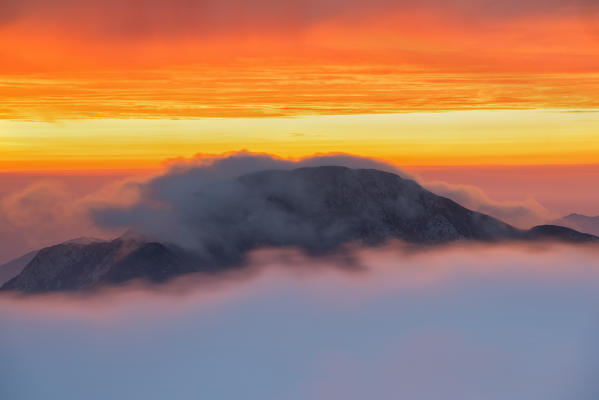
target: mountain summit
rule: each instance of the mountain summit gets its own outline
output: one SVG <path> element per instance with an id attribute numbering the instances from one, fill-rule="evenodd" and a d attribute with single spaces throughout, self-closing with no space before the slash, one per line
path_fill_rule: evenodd
<path id="1" fill-rule="evenodd" d="M 492 217 L 468 209 L 446 198 L 434 194 L 413 181 L 391 173 L 370 169 L 355 169 L 333 166 L 323 166 L 290 170 L 269 170 L 244 175 L 229 182 L 231 195 L 223 206 L 199 214 L 193 244 L 184 246 L 128 236 L 105 242 L 59 244 L 39 251 L 19 275 L 7 282 L 1 289 L 36 293 L 60 290 L 80 290 L 137 279 L 161 282 L 182 274 L 194 272 L 212 273 L 243 266 L 244 258 L 249 251 L 262 247 L 294 246 L 313 254 L 323 254 L 337 250 L 347 243 L 356 242 L 366 245 L 377 245 L 391 238 L 422 245 L 432 245 L 456 241 L 542 240 L 547 239 L 574 242 L 597 241 L 597 237 L 566 228 L 549 225 L 536 227 L 527 231 L 518 229 Z M 197 193 L 198 199 L 210 193 Z"/>

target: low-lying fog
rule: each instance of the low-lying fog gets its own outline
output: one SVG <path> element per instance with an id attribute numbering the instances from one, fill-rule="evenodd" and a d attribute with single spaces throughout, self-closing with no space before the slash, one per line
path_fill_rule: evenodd
<path id="1" fill-rule="evenodd" d="M 307 258 L 292 250 L 260 251 L 252 255 L 255 268 L 241 276 L 207 280 L 189 276 L 159 288 L 128 287 L 82 296 L 64 295 L 0 298 L 0 399 L 29 399 L 281 399 L 538 400 L 593 400 L 599 398 L 599 252 L 588 248 L 553 245 L 466 245 L 419 252 L 407 251 L 396 243 L 378 249 L 356 249 L 351 257 Z"/>

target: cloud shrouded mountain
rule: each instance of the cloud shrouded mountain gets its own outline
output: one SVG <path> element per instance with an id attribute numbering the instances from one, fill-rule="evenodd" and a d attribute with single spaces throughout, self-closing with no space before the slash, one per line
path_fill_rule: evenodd
<path id="1" fill-rule="evenodd" d="M 275 156 L 242 151 L 215 155 L 200 154 L 191 159 L 179 159 L 168 164 L 166 169 L 153 176 L 121 176 L 106 180 L 84 191 L 79 191 L 80 185 L 66 184 L 60 178 L 35 180 L 15 190 L 8 190 L 4 196 L 0 196 L 0 263 L 5 263 L 26 253 L 78 237 L 114 238 L 131 226 L 122 222 L 110 224 L 101 219 L 92 220 L 97 210 L 114 209 L 123 209 L 117 206 L 136 204 L 138 209 L 156 208 L 156 204 L 162 204 L 161 210 L 169 215 L 169 228 L 180 223 L 171 218 L 193 193 L 206 191 L 206 185 L 219 180 L 230 179 L 252 172 L 271 169 L 291 169 L 324 165 L 332 165 L 379 170 L 398 174 L 403 177 L 415 180 L 428 190 L 436 194 L 450 199 L 469 209 L 492 216 L 519 228 L 528 228 L 554 220 L 559 216 L 546 209 L 533 199 L 514 201 L 495 201 L 478 187 L 437 181 L 428 181 L 411 175 L 391 164 L 375 159 L 345 154 L 328 154 L 311 156 L 297 160 L 283 159 Z M 150 212 L 146 221 L 136 221 L 136 228 L 144 232 L 163 230 L 163 221 L 157 227 L 157 213 Z"/>
<path id="2" fill-rule="evenodd" d="M 192 159 L 171 161 L 165 170 L 160 170 L 152 179 L 149 175 L 135 176 L 122 175 L 112 179 L 107 179 L 84 191 L 79 191 L 80 184 L 66 185 L 61 177 L 35 179 L 22 187 L 0 193 L 0 264 L 4 264 L 26 253 L 79 237 L 113 238 L 123 233 L 120 223 L 115 231 L 111 229 L 100 220 L 101 227 L 92 219 L 93 210 L 134 203 L 143 204 L 161 202 L 174 209 L 187 196 L 202 189 L 206 184 L 217 180 L 228 179 L 250 172 L 268 169 L 291 169 L 305 166 L 328 165 L 342 165 L 354 168 L 374 168 L 408 176 L 393 165 L 369 158 L 340 154 L 317 155 L 297 160 L 288 160 L 269 155 L 242 151 L 217 155 L 201 154 Z M 95 177 L 90 177 L 89 182 L 97 181 Z M 151 218 L 149 225 L 157 219 Z"/>
<path id="3" fill-rule="evenodd" d="M 312 255 L 326 254 L 341 250 L 349 243 L 376 245 L 390 239 L 398 239 L 413 244 L 429 245 L 461 240 L 487 241 L 553 239 L 578 242 L 597 239 L 566 228 L 551 226 L 540 226 L 528 231 L 520 230 L 489 216 L 472 211 L 448 199 L 429 192 L 414 181 L 389 172 L 372 169 L 353 169 L 345 167 L 327 166 L 255 171 L 238 177 L 229 177 L 226 166 L 220 165 L 220 172 L 208 174 L 202 169 L 173 170 L 170 175 L 161 176 L 145 184 L 139 201 L 127 207 L 108 207 L 96 209 L 94 215 L 96 221 L 107 226 L 129 228 L 136 232 L 111 241 L 86 244 L 68 243 L 41 250 L 20 275 L 5 284 L 3 288 L 32 292 L 91 288 L 102 285 L 119 283 L 138 278 L 160 283 L 178 275 L 194 272 L 213 273 L 243 266 L 248 251 L 264 247 L 297 247 Z"/>

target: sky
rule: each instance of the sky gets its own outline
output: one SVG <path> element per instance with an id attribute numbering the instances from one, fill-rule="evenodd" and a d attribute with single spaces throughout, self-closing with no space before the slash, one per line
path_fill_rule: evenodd
<path id="1" fill-rule="evenodd" d="M 593 0 L 544 0 L 522 1 L 462 0 L 457 1 L 357 0 L 260 1 L 232 0 L 163 0 L 143 1 L 1 0 L 0 5 L 0 171 L 113 170 L 158 168 L 165 159 L 245 149 L 296 158 L 320 152 L 344 152 L 377 158 L 401 165 L 551 165 L 596 164 L 599 146 L 597 113 L 599 82 L 599 9 Z"/>

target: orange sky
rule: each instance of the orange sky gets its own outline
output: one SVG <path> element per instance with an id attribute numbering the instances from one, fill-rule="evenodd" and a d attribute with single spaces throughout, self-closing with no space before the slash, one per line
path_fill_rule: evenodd
<path id="1" fill-rule="evenodd" d="M 595 114 L 599 104 L 599 14 L 594 2 L 555 0 L 516 1 L 466 0 L 446 1 L 366 0 L 246 1 L 130 0 L 122 1 L 24 0 L 0 3 L 0 170 L 23 170 L 123 168 L 153 168 L 168 158 L 243 149 L 296 157 L 317 152 L 343 151 L 386 159 L 403 165 L 484 164 L 565 164 L 596 163 L 599 159 L 599 124 Z"/>

